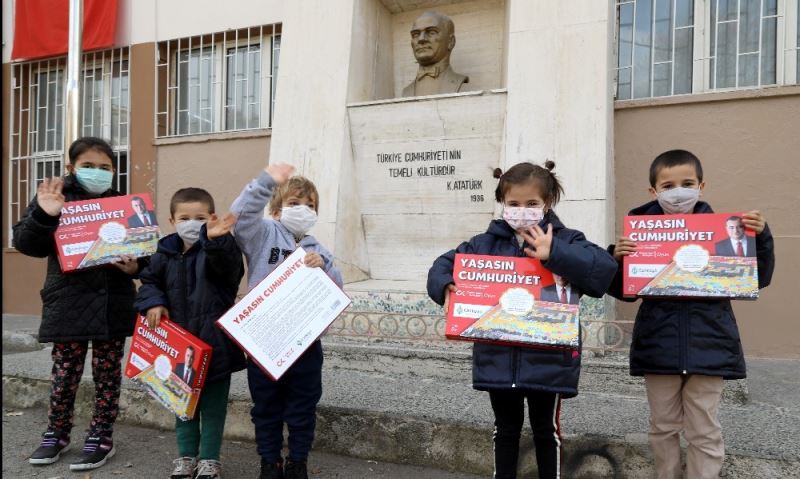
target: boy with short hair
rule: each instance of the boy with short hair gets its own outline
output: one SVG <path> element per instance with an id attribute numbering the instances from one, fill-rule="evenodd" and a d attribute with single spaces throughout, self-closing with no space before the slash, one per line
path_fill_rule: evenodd
<path id="1" fill-rule="evenodd" d="M 303 262 L 310 267 L 321 267 L 339 286 L 343 285 L 341 274 L 333 265 L 333 255 L 312 236 L 306 234 L 316 222 L 320 196 L 311 180 L 298 176 L 290 177 L 295 168 L 285 164 L 272 164 L 246 186 L 231 208 L 237 220 L 234 232 L 236 240 L 246 257 L 248 266 L 248 287 L 253 288 L 300 245 L 307 253 Z M 254 423 L 258 454 L 262 457 L 260 479 L 304 479 L 308 478 L 306 462 L 314 437 L 316 418 L 316 407 L 322 392 L 321 375 L 323 356 L 321 343 L 318 339 L 279 380 L 274 382 L 253 362 L 247 362 L 248 382 L 254 405 L 250 413 Z M 281 455 L 284 421 L 288 427 L 289 454 L 285 466 Z M 264 217 L 264 209 L 269 205 L 270 218 Z"/>
<path id="2" fill-rule="evenodd" d="M 245 369 L 244 353 L 213 323 L 234 305 L 244 269 L 241 253 L 231 233 L 235 220 L 231 214 L 221 219 L 216 216 L 213 198 L 207 191 L 199 188 L 183 188 L 174 194 L 170 204 L 170 221 L 178 231 L 161 239 L 148 267 L 140 275 L 142 283 L 134 306 L 145 316 L 150 327 L 157 327 L 162 314 L 212 347 L 211 360 L 194 419 L 187 421 L 176 418 L 176 434 L 178 453 L 170 479 L 220 479 L 223 475 L 220 454 L 232 373 Z M 195 371 L 191 368 L 195 350 L 191 347 L 184 351 L 184 362 L 177 365 L 176 374 L 189 385 L 194 381 Z"/>
<path id="3" fill-rule="evenodd" d="M 676 479 L 682 477 L 680 453 L 680 431 L 688 442 L 686 476 L 693 479 L 718 477 L 724 460 L 724 447 L 718 415 L 724 380 L 746 378 L 745 360 L 730 299 L 700 298 L 683 300 L 644 298 L 636 317 L 630 353 L 630 373 L 635 376 L 644 376 L 650 410 L 649 442 L 655 458 L 658 479 Z M 696 156 L 685 150 L 672 150 L 659 155 L 652 163 L 650 169 L 650 190 L 653 200 L 631 211 L 628 215 L 686 214 L 713 213 L 711 206 L 698 200 L 705 186 L 701 164 Z M 743 224 L 757 233 L 755 241 L 759 288 L 769 286 L 774 268 L 774 253 L 772 236 L 761 213 L 755 210 L 742 215 Z M 621 265 L 624 257 L 636 251 L 636 244 L 627 237 L 622 237 L 608 249 Z M 636 301 L 622 296 L 622 266 L 608 292 L 622 301 Z"/>

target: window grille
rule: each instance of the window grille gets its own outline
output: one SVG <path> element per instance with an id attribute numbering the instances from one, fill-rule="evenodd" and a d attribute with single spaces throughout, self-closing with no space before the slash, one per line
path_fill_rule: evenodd
<path id="1" fill-rule="evenodd" d="M 65 110 L 66 56 L 12 64 L 10 136 L 9 141 L 9 226 L 17 222 L 35 195 L 38 184 L 45 178 L 63 175 Z M 85 53 L 83 57 L 83 69 L 80 81 L 81 122 L 79 131 L 82 136 L 97 136 L 108 140 L 114 152 L 115 189 L 127 194 L 129 187 L 129 145 L 130 103 L 128 47 Z"/>
<path id="2" fill-rule="evenodd" d="M 800 78 L 800 17 L 796 0 L 618 0 L 616 4 L 616 99 L 623 100 L 797 83 Z"/>
<path id="3" fill-rule="evenodd" d="M 281 28 L 280 23 L 165 41 L 157 45 L 156 66 L 156 138 L 264 128 L 271 128 L 274 108 Z"/>

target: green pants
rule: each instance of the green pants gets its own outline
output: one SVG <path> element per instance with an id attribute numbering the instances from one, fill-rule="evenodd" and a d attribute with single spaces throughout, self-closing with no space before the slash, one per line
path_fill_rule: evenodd
<path id="1" fill-rule="evenodd" d="M 229 375 L 227 378 L 210 383 L 204 385 L 194 418 L 192 420 L 186 421 L 176 418 L 176 430 L 178 453 L 180 457 L 197 457 L 201 460 L 219 460 L 227 409 L 231 379 Z"/>

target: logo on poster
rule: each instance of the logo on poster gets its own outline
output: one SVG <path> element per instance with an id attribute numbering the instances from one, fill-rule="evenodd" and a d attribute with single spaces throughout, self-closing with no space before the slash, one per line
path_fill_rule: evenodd
<path id="1" fill-rule="evenodd" d="M 663 264 L 634 264 L 629 266 L 628 273 L 629 271 L 629 277 L 636 278 L 652 278 L 658 275 L 667 265 Z"/>

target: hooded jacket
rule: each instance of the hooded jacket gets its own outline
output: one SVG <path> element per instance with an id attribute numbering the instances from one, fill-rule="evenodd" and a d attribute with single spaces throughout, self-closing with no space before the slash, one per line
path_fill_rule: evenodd
<path id="1" fill-rule="evenodd" d="M 581 359 L 580 350 L 540 349 L 480 343 L 475 343 L 473 349 L 473 387 L 478 390 L 505 389 L 533 390 L 560 394 L 566 398 L 577 396 Z M 565 227 L 551 210 L 539 224 L 546 232 L 548 224 L 553 225 L 553 238 L 549 259 L 541 263 L 551 272 L 567 279 L 573 287 L 573 294 L 587 294 L 594 297 L 601 297 L 608 287 L 617 269 L 616 261 L 606 251 L 585 239 L 583 233 Z M 515 236 L 515 231 L 503 220 L 493 220 L 485 233 L 476 236 L 436 259 L 428 274 L 427 290 L 431 299 L 440 305 L 444 303 L 446 287 L 454 282 L 452 275 L 456 253 L 502 256 L 526 257 L 524 251 L 529 245 L 520 246 Z"/>

